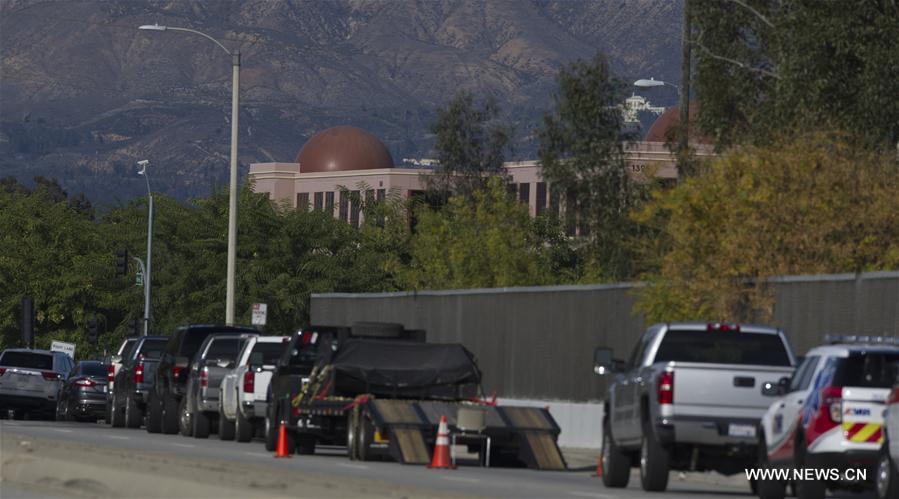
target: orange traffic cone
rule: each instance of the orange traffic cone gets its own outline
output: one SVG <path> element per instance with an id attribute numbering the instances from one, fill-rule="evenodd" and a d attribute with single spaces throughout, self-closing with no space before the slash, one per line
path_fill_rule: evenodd
<path id="1" fill-rule="evenodd" d="M 276 449 L 276 453 L 275 458 L 291 458 L 288 447 L 286 430 L 285 423 L 281 422 L 277 444 Z"/>
<path id="2" fill-rule="evenodd" d="M 455 467 L 451 461 L 449 442 L 449 435 L 445 416 L 441 416 L 431 464 L 428 468 L 439 469 L 454 469 Z"/>
<path id="3" fill-rule="evenodd" d="M 597 457 L 597 463 L 596 472 L 595 476 L 601 478 L 603 475 L 603 470 L 602 457 L 601 455 Z"/>

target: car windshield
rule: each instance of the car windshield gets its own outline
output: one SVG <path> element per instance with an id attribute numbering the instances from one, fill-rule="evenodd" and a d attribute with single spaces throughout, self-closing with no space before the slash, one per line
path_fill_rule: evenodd
<path id="1" fill-rule="evenodd" d="M 92 376 L 107 377 L 107 369 L 105 365 L 98 363 L 91 362 L 93 363 L 87 363 L 79 365 L 79 369 L 80 374 L 88 376 Z"/>
<path id="2" fill-rule="evenodd" d="M 160 358 L 163 351 L 164 351 L 167 344 L 167 340 L 163 340 L 145 340 L 139 349 L 138 356 L 142 356 L 143 358 L 154 359 Z"/>
<path id="3" fill-rule="evenodd" d="M 236 360 L 238 354 L 245 340 L 237 338 L 223 338 L 221 339 L 213 339 L 207 351 L 205 358 L 210 359 Z"/>
<path id="4" fill-rule="evenodd" d="M 282 342 L 273 343 L 269 342 L 257 342 L 254 346 L 251 354 L 261 353 L 263 358 L 263 365 L 275 365 L 283 352 L 287 344 Z"/>
<path id="5" fill-rule="evenodd" d="M 53 370 L 53 358 L 51 355 L 38 353 L 14 351 L 8 351 L 3 353 L 0 359 L 0 365 L 7 367 L 15 367 L 45 370 Z"/>
<path id="6" fill-rule="evenodd" d="M 790 366 L 790 360 L 784 344 L 778 335 L 741 332 L 711 332 L 704 330 L 670 330 L 665 335 L 655 357 L 655 362 L 677 361 L 682 362 L 780 366 Z"/>
<path id="7" fill-rule="evenodd" d="M 896 364 L 899 360 L 899 352 L 865 352 L 863 353 L 852 354 L 847 358 L 841 359 L 837 366 L 834 382 L 835 386 L 873 388 L 891 388 L 896 377 Z"/>

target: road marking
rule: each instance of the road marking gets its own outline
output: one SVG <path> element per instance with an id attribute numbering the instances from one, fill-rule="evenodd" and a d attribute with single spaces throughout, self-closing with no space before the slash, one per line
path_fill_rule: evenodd
<path id="1" fill-rule="evenodd" d="M 612 496 L 596 493 L 588 493 L 575 491 L 571 491 L 570 494 L 575 496 L 584 497 L 588 497 L 604 499 L 612 499 Z"/>
<path id="2" fill-rule="evenodd" d="M 106 437 L 112 439 L 126 440 L 130 440 L 130 437 L 125 436 L 109 435 Z"/>
<path id="3" fill-rule="evenodd" d="M 267 454 L 256 452 L 244 452 L 244 454 L 257 457 L 262 457 L 266 458 L 271 457 Z"/>
<path id="4" fill-rule="evenodd" d="M 54 428 L 53 430 L 57 432 L 66 433 L 71 433 L 72 431 L 73 430 L 66 429 Z"/>
<path id="5" fill-rule="evenodd" d="M 367 470 L 369 466 L 357 464 L 343 463 L 337 463 L 338 466 L 340 466 L 348 468 L 359 469 L 363 469 Z"/>
<path id="6" fill-rule="evenodd" d="M 443 478 L 447 480 L 454 481 L 470 483 L 477 483 L 481 481 L 481 480 L 476 478 L 456 477 L 445 476 L 441 478 Z"/>
<path id="7" fill-rule="evenodd" d="M 171 444 L 174 446 L 175 446 L 187 448 L 193 448 L 196 446 L 192 444 L 173 443 Z"/>

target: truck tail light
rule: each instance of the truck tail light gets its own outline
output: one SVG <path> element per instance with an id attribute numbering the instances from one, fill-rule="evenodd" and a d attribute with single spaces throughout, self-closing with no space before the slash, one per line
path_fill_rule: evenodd
<path id="1" fill-rule="evenodd" d="M 51 381 L 53 381 L 61 379 L 61 375 L 58 373 L 50 371 L 42 371 L 41 373 L 44 380 Z"/>
<path id="2" fill-rule="evenodd" d="M 113 364 L 109 364 L 107 368 L 107 381 L 111 383 L 112 382 L 114 381 L 115 371 L 115 367 Z"/>
<path id="3" fill-rule="evenodd" d="M 96 382 L 89 378 L 79 378 L 81 379 L 77 379 L 74 383 L 79 386 L 86 387 L 92 387 L 96 386 Z"/>
<path id="4" fill-rule="evenodd" d="M 822 390 L 822 397 L 823 403 L 821 406 L 821 411 L 826 414 L 830 421 L 834 425 L 840 424 L 842 421 L 842 387 L 827 387 Z"/>
<path id="5" fill-rule="evenodd" d="M 243 379 L 243 389 L 245 393 L 253 393 L 255 389 L 254 387 L 255 383 L 255 373 L 249 368 L 245 373 Z"/>
<path id="6" fill-rule="evenodd" d="M 200 372 L 199 377 L 199 383 L 201 388 L 208 388 L 208 368 L 204 367 Z"/>
<path id="7" fill-rule="evenodd" d="M 172 374 L 173 378 L 177 379 L 180 375 L 181 369 L 180 367 L 172 367 Z"/>
<path id="8" fill-rule="evenodd" d="M 674 373 L 666 371 L 660 374 L 659 377 L 657 387 L 657 400 L 659 404 L 673 404 L 674 378 Z"/>
<path id="9" fill-rule="evenodd" d="M 134 374 L 134 382 L 138 384 L 143 383 L 144 379 L 144 365 L 142 361 L 136 364 Z"/>

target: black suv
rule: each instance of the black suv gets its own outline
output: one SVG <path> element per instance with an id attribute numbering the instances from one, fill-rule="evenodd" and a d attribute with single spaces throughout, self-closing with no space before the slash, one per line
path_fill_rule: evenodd
<path id="1" fill-rule="evenodd" d="M 154 385 L 150 391 L 147 403 L 147 415 L 146 428 L 149 433 L 160 433 L 173 434 L 179 431 L 179 405 L 186 391 L 186 384 L 191 363 L 204 340 L 212 334 L 225 333 L 237 334 L 242 333 L 259 334 L 255 329 L 220 325 L 188 325 L 178 327 L 169 339 L 156 370 Z"/>

